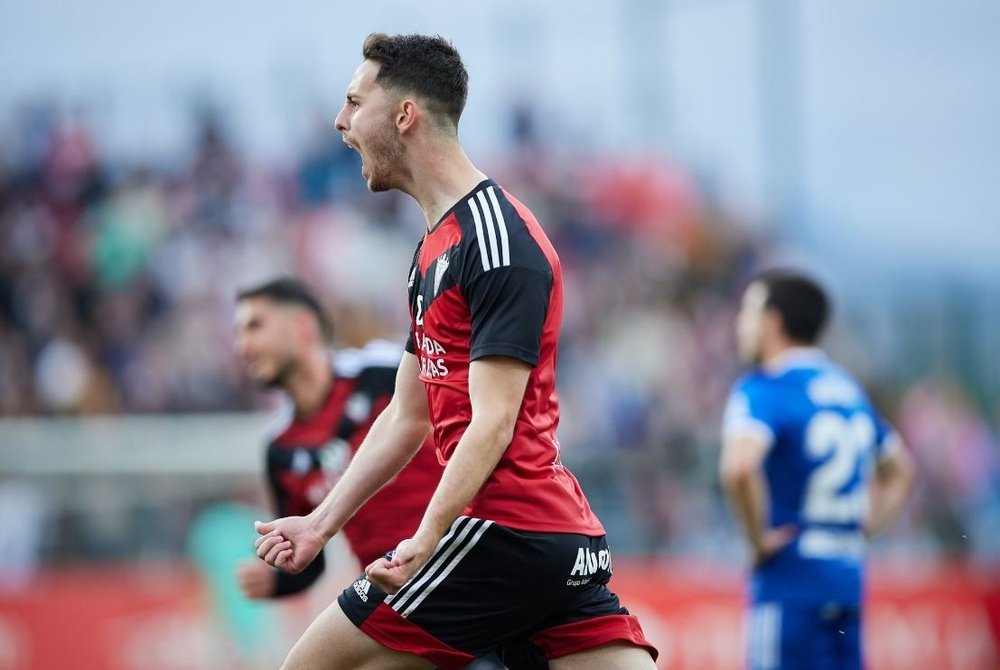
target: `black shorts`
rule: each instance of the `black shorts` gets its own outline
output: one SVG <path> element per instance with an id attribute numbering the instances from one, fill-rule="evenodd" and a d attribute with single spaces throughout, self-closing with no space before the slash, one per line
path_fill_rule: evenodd
<path id="1" fill-rule="evenodd" d="M 488 520 L 459 516 L 427 562 L 396 594 L 388 596 L 362 577 L 340 594 L 338 602 L 349 619 L 369 636 L 388 648 L 420 655 L 445 670 L 462 668 L 475 658 L 516 640 L 530 639 L 550 660 L 619 640 L 646 648 L 655 659 L 656 651 L 645 638 L 637 619 L 622 607 L 616 595 L 606 587 L 613 571 L 606 538 L 571 534 L 526 532 L 501 526 Z"/>

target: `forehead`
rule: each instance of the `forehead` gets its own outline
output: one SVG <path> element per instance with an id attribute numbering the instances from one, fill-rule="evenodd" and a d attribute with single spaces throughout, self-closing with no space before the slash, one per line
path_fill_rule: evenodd
<path id="1" fill-rule="evenodd" d="M 347 89 L 347 95 L 367 93 L 379 87 L 376 83 L 376 78 L 380 67 L 378 63 L 370 60 L 366 60 L 356 69 Z"/>
<path id="2" fill-rule="evenodd" d="M 748 286 L 743 295 L 742 304 L 745 309 L 762 309 L 766 302 L 768 293 L 767 288 L 763 283 L 756 281 Z"/>
<path id="3" fill-rule="evenodd" d="M 241 300 L 237 303 L 234 315 L 234 320 L 238 326 L 245 325 L 254 319 L 258 319 L 266 315 L 273 313 L 277 310 L 278 305 L 269 299 L 262 297 L 252 297 Z"/>

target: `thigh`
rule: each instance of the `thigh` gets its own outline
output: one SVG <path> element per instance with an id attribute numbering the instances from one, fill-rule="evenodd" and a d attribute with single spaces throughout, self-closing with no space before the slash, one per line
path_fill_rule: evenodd
<path id="1" fill-rule="evenodd" d="M 655 670 L 656 667 L 652 656 L 646 649 L 622 642 L 616 642 L 569 655 L 550 661 L 551 670 L 606 670 L 611 667 L 620 670 Z"/>
<path id="2" fill-rule="evenodd" d="M 847 605 L 845 606 L 832 606 L 823 613 L 829 630 L 832 643 L 833 666 L 839 670 L 859 670 L 863 668 L 861 611 L 858 605 Z"/>
<path id="3" fill-rule="evenodd" d="M 828 605 L 792 602 L 758 602 L 751 609 L 748 639 L 749 645 L 749 667 L 753 670 L 846 670 L 849 666 L 842 665 L 838 659 L 837 647 L 848 633 L 833 622 Z"/>
<path id="4" fill-rule="evenodd" d="M 789 664 L 794 654 L 794 649 L 802 637 L 805 629 L 803 622 L 797 620 L 795 616 L 790 616 L 786 605 L 780 602 L 754 602 L 749 613 L 747 642 L 748 666 L 749 670 L 788 670 L 797 666 Z"/>
<path id="5" fill-rule="evenodd" d="M 336 601 L 317 617 L 293 647 L 282 666 L 282 670 L 428 670 L 434 666 L 415 655 L 389 649 L 381 645 L 360 631 L 345 615 Z"/>
<path id="6" fill-rule="evenodd" d="M 398 592 L 388 597 L 362 578 L 340 596 L 340 601 L 349 618 L 363 631 L 387 646 L 421 655 L 442 668 L 462 668 L 474 658 L 528 637 L 548 658 L 555 658 L 624 639 L 647 645 L 636 620 L 631 617 L 605 585 L 611 574 L 610 558 L 605 539 L 560 533 L 529 533 L 503 527 L 486 520 L 460 516 L 426 565 Z M 525 668 L 539 667 L 535 658 Z"/>

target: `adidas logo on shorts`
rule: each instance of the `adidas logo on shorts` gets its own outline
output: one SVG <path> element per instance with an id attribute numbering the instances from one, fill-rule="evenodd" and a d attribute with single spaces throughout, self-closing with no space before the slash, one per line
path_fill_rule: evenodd
<path id="1" fill-rule="evenodd" d="M 371 585 L 367 578 L 363 578 L 356 581 L 353 585 L 354 590 L 363 602 L 368 602 L 368 593 Z"/>

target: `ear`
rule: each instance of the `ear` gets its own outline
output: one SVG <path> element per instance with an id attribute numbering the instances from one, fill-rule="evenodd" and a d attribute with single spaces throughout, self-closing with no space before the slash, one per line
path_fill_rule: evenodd
<path id="1" fill-rule="evenodd" d="M 304 310 L 298 310 L 295 316 L 295 333 L 300 343 L 307 344 L 317 337 L 318 327 L 312 314 Z"/>
<path id="2" fill-rule="evenodd" d="M 771 308 L 765 308 L 762 315 L 762 330 L 769 338 L 780 337 L 785 337 L 785 332 L 784 323 L 781 314 L 777 309 Z"/>
<path id="3" fill-rule="evenodd" d="M 420 108 L 413 99 L 403 99 L 399 106 L 395 116 L 395 124 L 400 135 L 403 135 L 409 132 L 415 127 L 420 115 Z"/>

